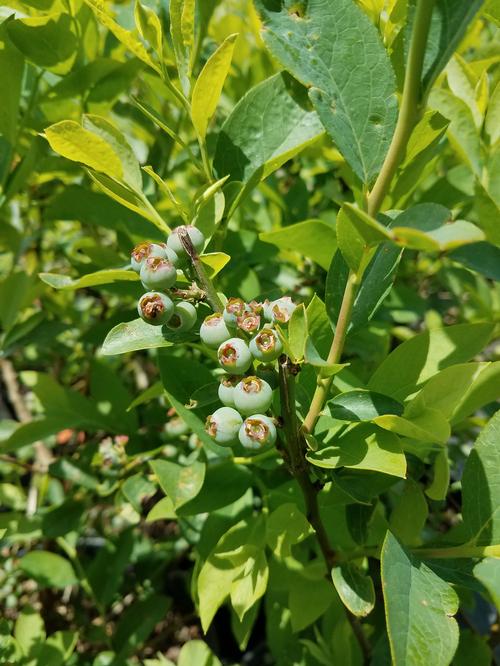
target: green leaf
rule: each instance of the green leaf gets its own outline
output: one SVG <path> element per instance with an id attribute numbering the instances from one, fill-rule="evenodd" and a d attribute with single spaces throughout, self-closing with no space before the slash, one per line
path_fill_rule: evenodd
<path id="1" fill-rule="evenodd" d="M 467 460 L 462 479 L 462 507 L 463 525 L 459 535 L 468 543 L 479 546 L 494 545 L 500 544 L 500 479 L 497 472 L 500 467 L 500 449 L 498 445 L 500 434 L 500 410 L 492 418 L 479 436 Z"/>
<path id="2" fill-rule="evenodd" d="M 76 585 L 78 581 L 72 566 L 68 560 L 56 554 L 46 551 L 36 550 L 27 553 L 21 560 L 19 565 L 23 572 L 32 578 L 36 580 L 41 587 L 48 587 L 63 588 L 69 586 Z"/>
<path id="3" fill-rule="evenodd" d="M 265 593 L 268 581 L 269 571 L 264 549 L 261 549 L 248 557 L 245 567 L 242 573 L 233 580 L 230 593 L 231 604 L 238 617 L 241 622 L 246 614 Z"/>
<path id="4" fill-rule="evenodd" d="M 472 663 L 475 666 L 490 666 L 494 661 L 491 649 L 487 643 L 487 637 L 474 633 L 474 631 L 461 628 L 458 648 L 453 659 L 453 666 L 470 666 Z"/>
<path id="5" fill-rule="evenodd" d="M 500 245 L 500 226 L 499 222 L 500 216 L 500 207 L 499 203 L 495 201 L 488 191 L 482 186 L 480 182 L 476 182 L 474 196 L 474 203 L 476 215 L 476 220 L 478 225 L 484 232 L 487 240 L 494 245 Z M 483 243 L 481 248 L 486 254 L 487 246 Z M 479 272 L 483 272 L 480 269 L 476 268 Z M 499 252 L 499 248 L 494 248 Z"/>
<path id="6" fill-rule="evenodd" d="M 157 520 L 173 520 L 177 519 L 177 515 L 174 509 L 172 500 L 168 497 L 164 497 L 158 502 L 154 506 L 149 512 L 146 518 L 147 523 L 156 521 Z"/>
<path id="7" fill-rule="evenodd" d="M 84 129 L 89 131 L 98 136 L 108 143 L 119 158 L 122 166 L 123 182 L 136 192 L 141 192 L 142 188 L 142 181 L 141 170 L 137 159 L 132 149 L 121 132 L 112 124 L 106 119 L 94 114 L 84 114 L 82 120 L 82 125 Z"/>
<path id="8" fill-rule="evenodd" d="M 483 275 L 488 278 L 500 282 L 500 248 L 486 242 L 479 242 L 460 247 L 449 254 L 449 258 L 462 264 L 468 268 Z"/>
<path id="9" fill-rule="evenodd" d="M 431 484 L 426 488 L 425 493 L 431 500 L 441 501 L 445 499 L 447 495 L 450 482 L 450 467 L 448 459 L 448 453 L 446 449 L 438 452 L 433 462 L 433 476 Z"/>
<path id="10" fill-rule="evenodd" d="M 130 502 L 134 509 L 139 513 L 141 512 L 141 504 L 143 499 L 154 494 L 156 489 L 155 485 L 141 474 L 136 474 L 126 479 L 121 488 L 121 490 L 126 499 Z"/>
<path id="11" fill-rule="evenodd" d="M 430 203 L 423 203 L 415 206 L 405 211 L 398 216 L 392 226 L 394 240 L 397 244 L 414 249 L 440 252 L 454 249 L 463 245 L 474 243 L 484 240 L 484 233 L 477 227 L 469 222 L 462 220 L 451 222 L 449 210 L 443 206 Z"/>
<path id="12" fill-rule="evenodd" d="M 39 276 L 42 281 L 55 289 L 71 290 L 108 284 L 120 281 L 131 281 L 135 282 L 139 281 L 139 276 L 133 271 L 118 269 L 105 269 L 88 274 L 76 279 L 71 278 L 70 276 L 52 273 L 40 273 Z"/>
<path id="13" fill-rule="evenodd" d="M 75 631 L 57 631 L 48 637 L 37 656 L 39 663 L 45 666 L 63 666 L 68 663 L 76 647 L 78 639 L 78 633 Z"/>
<path id="14" fill-rule="evenodd" d="M 349 391 L 340 394 L 329 401 L 328 404 L 332 418 L 347 421 L 370 421 L 380 415 L 387 414 L 401 415 L 403 412 L 403 407 L 401 403 L 385 395 L 361 389 Z"/>
<path id="15" fill-rule="evenodd" d="M 262 241 L 275 245 L 281 250 L 291 250 L 311 259 L 327 271 L 337 247 L 335 227 L 320 220 L 307 220 L 274 231 L 261 233 L 259 237 Z"/>
<path id="16" fill-rule="evenodd" d="M 70 120 L 65 120 L 45 128 L 45 136 L 53 150 L 68 159 L 82 163 L 95 170 L 106 174 L 118 180 L 122 180 L 123 170 L 119 157 L 107 141 L 81 126 L 77 122 Z"/>
<path id="17" fill-rule="evenodd" d="M 21 87 L 24 69 L 24 60 L 21 54 L 13 45 L 8 36 L 7 31 L 9 22 L 6 20 L 0 26 L 0 70 L 3 74 L 0 78 L 0 98 L 2 102 L 0 105 L 0 133 L 12 146 L 16 143 L 16 139 L 18 119 L 18 114 L 21 92 Z"/>
<path id="18" fill-rule="evenodd" d="M 425 525 L 429 512 L 428 505 L 421 487 L 418 483 L 409 479 L 405 484 L 403 494 L 399 497 L 390 517 L 390 530 L 400 543 L 410 546 L 417 546 L 421 544 L 421 533 Z"/>
<path id="19" fill-rule="evenodd" d="M 149 325 L 140 318 L 129 322 L 124 322 L 114 327 L 107 335 L 100 352 L 104 355 L 110 355 L 121 354 L 144 349 L 149 349 L 172 346 L 173 343 L 166 338 L 163 331 L 163 327 Z"/>
<path id="20" fill-rule="evenodd" d="M 172 500 L 174 509 L 177 509 L 191 500 L 199 493 L 203 485 L 206 467 L 204 463 L 195 462 L 188 466 L 182 466 L 172 462 L 161 460 L 157 460 L 149 462 L 152 468 L 162 489 L 168 497 Z"/>
<path id="21" fill-rule="evenodd" d="M 230 67 L 237 34 L 228 36 L 206 63 L 201 72 L 195 84 L 192 95 L 191 108 L 191 115 L 193 123 L 200 137 L 204 140 L 209 122 L 216 110 L 222 89 Z"/>
<path id="22" fill-rule="evenodd" d="M 25 58 L 40 67 L 51 70 L 58 74 L 66 73 L 69 69 L 76 54 L 77 40 L 72 28 L 72 21 L 70 15 L 65 13 L 23 18 L 8 22 L 7 28 L 9 37 Z"/>
<path id="23" fill-rule="evenodd" d="M 304 304 L 300 304 L 293 312 L 288 325 L 288 345 L 292 361 L 296 363 L 302 361 L 304 357 L 306 340 L 308 335 L 306 312 Z"/>
<path id="24" fill-rule="evenodd" d="M 490 338 L 493 330 L 492 323 L 476 323 L 474 324 L 461 324 L 424 332 L 399 345 L 382 363 L 372 376 L 368 384 L 369 389 L 389 395 L 401 401 L 420 388 L 426 380 L 439 371 L 453 364 L 465 362 L 483 350 Z"/>
<path id="25" fill-rule="evenodd" d="M 150 44 L 161 61 L 163 57 L 163 33 L 160 19 L 154 11 L 140 2 L 140 0 L 136 0 L 134 10 L 135 23 L 143 39 Z"/>
<path id="26" fill-rule="evenodd" d="M 311 0 L 307 3 L 296 3 L 291 5 L 283 0 L 258 0 L 257 5 L 264 23 L 263 37 L 266 45 L 279 62 L 310 90 L 310 97 L 323 123 L 349 164 L 364 183 L 370 183 L 379 171 L 388 148 L 395 126 L 397 111 L 394 74 L 377 30 L 359 7 L 351 0 L 338 0 L 334 3 L 326 3 L 321 0 Z"/>
<path id="27" fill-rule="evenodd" d="M 458 597 L 452 587 L 438 576 L 424 563 L 404 550 L 392 534 L 388 532 L 383 545 L 381 563 L 382 581 L 390 646 L 394 666 L 427 666 L 431 663 L 437 666 L 449 666 L 458 644 L 459 631 L 457 623 L 453 617 L 458 610 Z"/>
<path id="28" fill-rule="evenodd" d="M 444 416 L 437 410 L 430 408 L 426 408 L 421 411 L 410 416 L 407 414 L 403 417 L 395 415 L 383 415 L 373 418 L 373 422 L 380 427 L 384 429 L 402 436 L 419 441 L 432 443 L 445 444 L 449 438 L 451 433 L 450 425 Z"/>
<path id="29" fill-rule="evenodd" d="M 240 100 L 222 126 L 217 143 L 213 166 L 219 178 L 229 174 L 231 180 L 246 183 L 262 180 L 310 144 L 324 132 L 316 113 L 309 106 L 305 89 L 285 73 L 278 73 L 253 88 Z"/>
<path id="30" fill-rule="evenodd" d="M 358 566 L 349 562 L 333 568 L 331 574 L 333 583 L 343 603 L 349 610 L 354 615 L 358 617 L 365 617 L 373 610 L 375 603 L 375 590 L 371 577 L 362 571 Z"/>
<path id="31" fill-rule="evenodd" d="M 475 577 L 481 582 L 488 591 L 498 611 L 500 611 L 500 559 L 498 558 L 487 557 L 474 566 L 473 572 Z"/>
<path id="32" fill-rule="evenodd" d="M 325 581 L 325 568 L 323 562 L 313 562 L 308 564 L 301 570 L 294 572 L 293 582 L 288 589 L 288 607 L 291 614 L 291 624 L 294 632 L 299 632 L 313 623 L 325 613 L 335 600 L 335 594 L 332 586 Z"/>
<path id="33" fill-rule="evenodd" d="M 298 544 L 308 537 L 311 533 L 311 527 L 303 513 L 299 510 L 295 504 L 289 503 L 284 503 L 270 514 L 266 526 L 266 536 L 267 544 L 277 558 L 282 559 L 291 556 L 291 546 Z"/>
<path id="34" fill-rule="evenodd" d="M 153 594 L 147 598 L 136 601 L 123 612 L 116 626 L 113 637 L 113 644 L 117 652 L 116 663 L 122 663 L 125 658 L 135 653 L 148 637 L 159 622 L 164 619 L 171 605 L 171 600 L 162 595 Z"/>
<path id="35" fill-rule="evenodd" d="M 467 29 L 484 0 L 437 0 L 433 13 L 430 31 L 426 48 L 423 75 L 424 90 L 428 91 L 432 86 L 438 75 L 444 68 L 464 36 Z"/>
<path id="36" fill-rule="evenodd" d="M 358 274 L 362 274 L 372 256 L 368 250 L 393 237 L 388 229 L 366 213 L 349 203 L 344 203 L 337 217 L 337 238 L 340 251 L 351 270 Z"/>
<path id="37" fill-rule="evenodd" d="M 397 436 L 391 433 L 367 424 L 357 424 L 335 440 L 335 443 L 317 451 L 309 452 L 306 456 L 310 463 L 321 468 L 332 469 L 342 467 L 371 470 L 399 477 L 406 478 L 406 460 Z"/>
<path id="38" fill-rule="evenodd" d="M 389 242 L 378 245 L 373 256 L 364 273 L 354 301 L 349 329 L 353 331 L 362 327 L 371 320 L 392 289 L 403 250 Z M 330 320 L 334 325 L 337 321 L 349 272 L 349 268 L 341 253 L 337 252 L 334 256 L 327 275 L 326 285 L 325 302 Z"/>
<path id="39" fill-rule="evenodd" d="M 138 58 L 161 75 L 161 69 L 151 58 L 141 41 L 131 32 L 127 30 L 117 23 L 107 9 L 106 3 L 102 0 L 84 0 L 87 5 L 91 8 L 95 15 L 97 20 L 113 34 L 119 42 Z"/>
<path id="40" fill-rule="evenodd" d="M 14 627 L 14 636 L 24 654 L 29 655 L 35 649 L 43 644 L 46 638 L 44 621 L 38 612 L 33 608 L 29 606 L 25 606 L 19 614 Z"/>
<path id="41" fill-rule="evenodd" d="M 200 640 L 191 640 L 184 644 L 180 652 L 177 663 L 177 666 L 221 666 L 221 662 L 211 651 L 207 644 Z"/>
<path id="42" fill-rule="evenodd" d="M 190 88 L 190 78 L 192 65 L 191 58 L 194 39 L 194 22 L 195 0 L 173 0 L 169 3 L 170 29 L 179 77 L 183 91 L 187 95 Z"/>

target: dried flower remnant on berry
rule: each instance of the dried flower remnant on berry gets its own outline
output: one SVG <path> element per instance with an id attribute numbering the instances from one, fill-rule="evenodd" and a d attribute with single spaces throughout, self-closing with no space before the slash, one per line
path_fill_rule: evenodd
<path id="1" fill-rule="evenodd" d="M 238 328 L 245 332 L 250 334 L 256 332 L 260 327 L 260 316 L 252 313 L 245 313 L 244 315 L 237 318 L 237 322 Z"/>

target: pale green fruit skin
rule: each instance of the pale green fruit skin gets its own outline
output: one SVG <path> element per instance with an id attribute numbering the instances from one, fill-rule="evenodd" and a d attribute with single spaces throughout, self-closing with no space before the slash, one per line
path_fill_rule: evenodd
<path id="1" fill-rule="evenodd" d="M 239 338 L 231 338 L 219 346 L 217 354 L 220 366 L 227 372 L 231 374 L 242 374 L 246 372 L 252 363 L 253 359 L 252 355 L 245 341 Z"/>
<path id="2" fill-rule="evenodd" d="M 195 324 L 197 319 L 197 312 L 195 307 L 190 303 L 186 301 L 180 301 L 174 305 L 174 312 L 171 318 L 167 324 L 167 327 L 172 330 L 179 332 L 183 332 L 191 330 Z"/>
<path id="3" fill-rule="evenodd" d="M 242 378 L 239 376 L 228 376 L 223 378 L 222 378 L 218 391 L 218 396 L 223 405 L 234 408 L 235 407 L 234 400 L 234 391 L 235 387 L 239 382 Z"/>
<path id="4" fill-rule="evenodd" d="M 282 352 L 283 346 L 281 341 L 276 331 L 275 330 L 265 327 L 250 341 L 249 346 L 251 352 L 254 357 L 260 361 L 269 362 L 278 358 Z M 271 336 L 274 341 L 267 349 L 263 342 L 267 339 L 265 338 Z"/>
<path id="5" fill-rule="evenodd" d="M 189 431 L 189 426 L 179 417 L 174 417 L 169 420 L 165 425 L 164 431 L 166 435 L 169 440 L 176 439 L 181 436 L 187 434 Z"/>
<path id="6" fill-rule="evenodd" d="M 277 435 L 276 428 L 272 419 L 266 415 L 260 414 L 254 414 L 254 415 L 247 417 L 241 426 L 238 435 L 239 440 L 242 446 L 247 449 L 253 451 L 261 449 L 276 442 Z M 251 430 L 249 433 L 249 428 L 251 427 L 253 422 L 258 422 L 261 426 L 262 438 L 252 435 Z"/>
<path id="7" fill-rule="evenodd" d="M 153 290 L 161 289 L 162 290 L 168 289 L 174 285 L 177 278 L 177 272 L 174 264 L 165 258 L 157 257 L 148 257 L 141 266 L 140 275 L 141 280 L 145 288 Z"/>
<path id="8" fill-rule="evenodd" d="M 144 294 L 139 300 L 137 308 L 140 317 L 147 323 L 153 325 L 162 325 L 167 323 L 171 317 L 174 311 L 174 305 L 171 299 L 166 294 L 156 291 L 151 291 Z"/>
<path id="9" fill-rule="evenodd" d="M 237 441 L 239 431 L 243 422 L 241 415 L 234 409 L 230 407 L 221 407 L 207 418 L 206 428 L 208 433 L 216 443 L 222 446 L 230 446 Z"/>
<path id="10" fill-rule="evenodd" d="M 272 302 L 271 307 L 272 321 L 283 326 L 288 324 L 288 322 L 293 312 L 297 308 L 296 304 L 292 301 L 290 297 L 283 297 Z M 280 317 L 274 308 L 278 308 L 282 313 L 284 317 Z"/>
<path id="11" fill-rule="evenodd" d="M 200 337 L 203 343 L 208 347 L 216 349 L 224 342 L 231 338 L 231 334 L 227 327 L 221 314 L 218 313 L 206 317 L 200 328 Z"/>
<path id="12" fill-rule="evenodd" d="M 186 231 L 195 249 L 198 253 L 202 252 L 205 242 L 205 238 L 203 234 L 199 229 L 192 225 L 183 225 L 179 228 L 184 228 Z M 167 240 L 167 246 L 176 253 L 179 257 L 186 258 L 186 253 L 178 234 L 179 227 L 172 231 Z"/>
<path id="13" fill-rule="evenodd" d="M 247 415 L 266 412 L 269 408 L 272 402 L 273 392 L 271 386 L 263 380 L 257 377 L 246 377 L 236 385 L 233 396 L 236 409 L 243 415 Z"/>

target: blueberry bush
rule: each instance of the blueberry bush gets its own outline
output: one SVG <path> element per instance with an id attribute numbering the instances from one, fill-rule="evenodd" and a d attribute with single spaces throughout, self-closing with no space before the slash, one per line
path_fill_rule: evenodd
<path id="1" fill-rule="evenodd" d="M 500 664 L 500 213 L 500 10 L 491 0 L 7 0 L 0 6 L 0 637 L 0 663 L 27 666 L 263 666 L 455 666 Z"/>

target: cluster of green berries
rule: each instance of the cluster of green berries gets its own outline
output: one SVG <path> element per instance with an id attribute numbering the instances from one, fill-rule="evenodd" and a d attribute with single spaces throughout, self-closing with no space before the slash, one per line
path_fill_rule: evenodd
<path id="1" fill-rule="evenodd" d="M 200 336 L 203 343 L 211 348 L 216 348 L 219 365 L 228 374 L 222 377 L 218 392 L 219 399 L 224 405 L 207 418 L 206 430 L 217 444 L 230 447 L 238 441 L 245 449 L 256 450 L 275 443 L 277 435 L 274 419 L 266 414 L 271 405 L 276 374 L 272 364 L 282 353 L 282 343 L 274 325 L 286 326 L 296 306 L 288 296 L 275 301 L 245 303 L 241 298 L 230 298 L 222 313 L 215 313 L 206 318 L 200 328 Z M 253 367 L 254 362 L 260 363 L 256 375 L 242 376 Z"/>
<path id="2" fill-rule="evenodd" d="M 179 229 L 184 229 L 196 251 L 201 252 L 204 246 L 205 239 L 201 231 L 193 226 L 190 225 L 174 229 L 167 239 L 167 243 L 157 242 L 143 242 L 136 246 L 131 253 L 131 267 L 139 274 L 143 285 L 148 291 L 138 300 L 138 314 L 146 323 L 154 325 L 166 325 L 169 329 L 180 332 L 189 331 L 197 321 L 197 311 L 193 304 L 188 301 L 182 300 L 175 301 L 171 291 L 177 279 L 177 270 L 187 266 L 187 255 L 179 235 Z"/>

